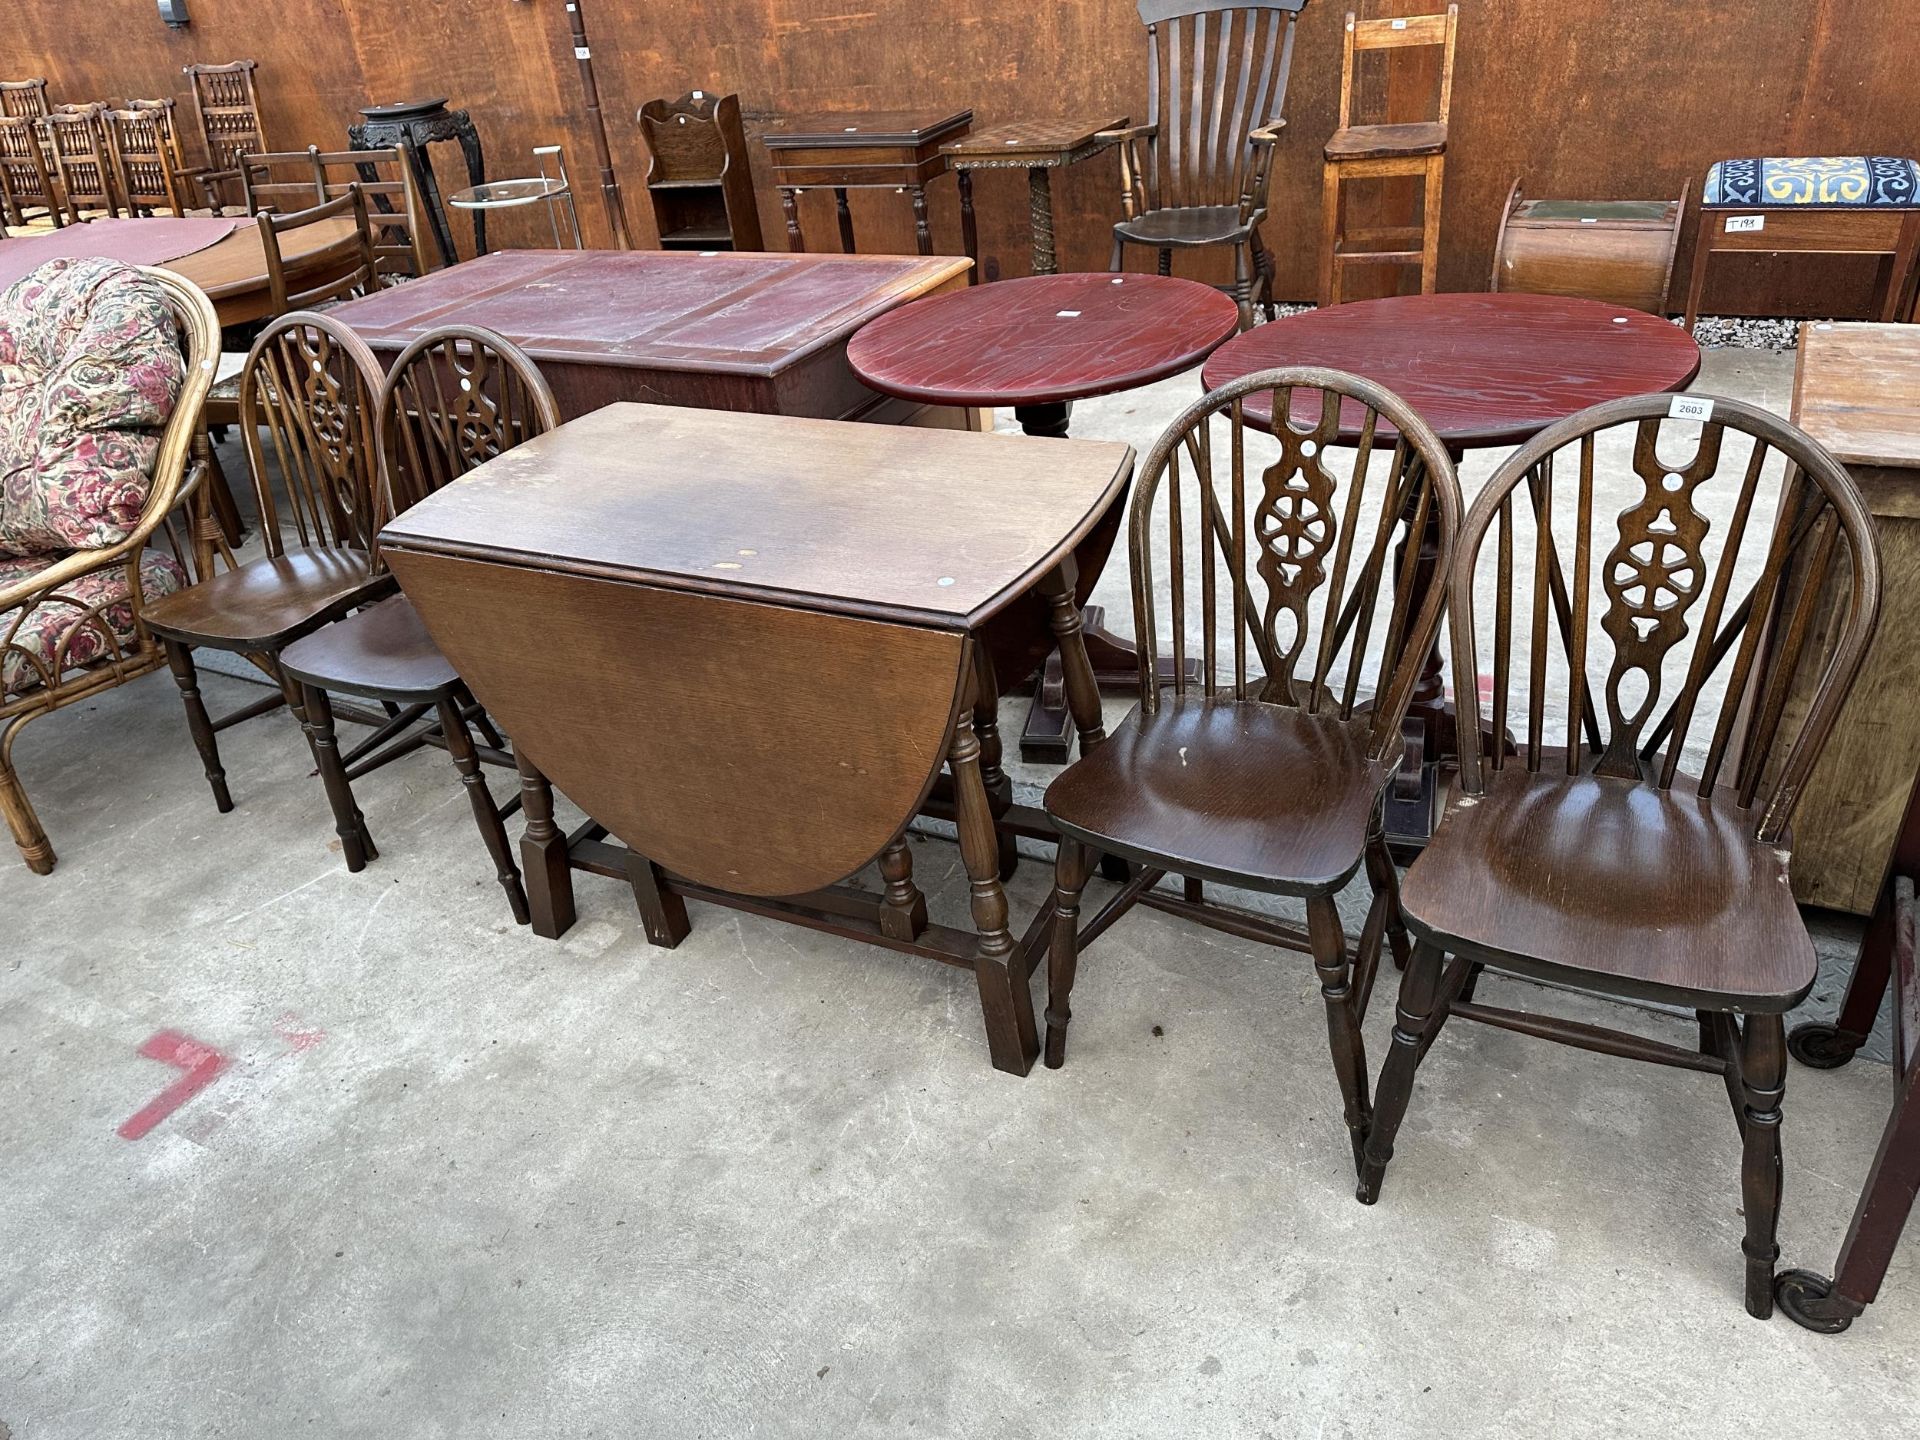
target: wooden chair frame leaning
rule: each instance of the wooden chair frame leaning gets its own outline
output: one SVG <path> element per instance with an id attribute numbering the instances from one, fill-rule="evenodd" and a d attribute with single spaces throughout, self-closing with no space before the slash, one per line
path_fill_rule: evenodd
<path id="1" fill-rule="evenodd" d="M 32 721 L 156 670 L 165 662 L 162 647 L 141 622 L 147 609 L 140 569 L 142 554 L 164 528 L 178 559 L 197 578 L 200 574 L 200 547 L 184 540 L 176 522 L 205 479 L 206 468 L 192 459 L 204 399 L 219 355 L 219 326 L 210 302 L 196 287 L 167 271 L 145 271 L 160 285 L 181 332 L 186 367 L 183 385 L 160 441 L 146 506 L 127 539 L 100 550 L 76 552 L 16 584 L 0 587 L 0 656 L 22 654 L 37 673 L 40 685 L 10 699 L 0 691 L 0 809 L 30 871 L 51 874 L 57 857 L 12 764 L 12 750 L 22 728 Z M 38 606 L 79 607 L 84 617 L 64 638 L 49 665 L 15 645 L 15 638 Z M 90 604 L 63 596 L 62 589 L 85 577 L 118 569 L 127 575 L 127 598 Z M 100 612 L 110 604 L 130 603 L 136 622 L 136 640 L 130 646 L 118 640 Z M 75 640 L 91 632 L 106 640 L 102 658 L 76 669 L 66 663 Z"/>
<path id="2" fill-rule="evenodd" d="M 1045 800 L 1060 835 L 1049 962 L 1046 1063 L 1062 1064 L 1079 950 L 1138 902 L 1232 933 L 1310 952 L 1321 982 L 1332 1055 L 1357 1168 L 1371 1115 L 1361 1025 L 1384 941 L 1403 959 L 1408 945 L 1398 909 L 1398 879 L 1382 830 L 1382 797 L 1402 761 L 1401 725 L 1441 622 L 1445 587 L 1417 584 L 1430 519 L 1434 561 L 1444 575 L 1461 522 L 1462 500 L 1447 449 L 1412 409 L 1378 384 L 1339 371 L 1301 367 L 1254 372 L 1207 395 L 1169 425 L 1141 467 L 1129 528 L 1142 702 L 1112 737 L 1055 781 Z M 1181 456 L 1189 458 L 1199 493 L 1197 530 L 1203 645 L 1201 695 L 1186 676 L 1188 567 Z M 1154 505 L 1166 490 L 1174 693 L 1162 699 L 1155 608 Z M 1204 900 L 1206 880 L 1305 900 L 1306 934 L 1262 915 Z M 1280 457 L 1247 486 L 1245 399 L 1270 394 Z M 1082 930 L 1079 897 L 1097 855 L 1117 856 L 1139 869 Z M 1375 896 L 1352 960 L 1334 897 L 1364 863 Z M 1228 588 L 1233 679 L 1227 693 L 1217 680 L 1222 579 Z M 1229 493 L 1220 496 L 1210 423 L 1219 416 L 1229 422 Z M 1343 497 L 1326 452 L 1346 433 L 1358 434 Z M 1383 480 L 1374 474 L 1382 422 L 1396 434 Z M 1153 889 L 1167 873 L 1186 876 L 1182 899 Z M 1379 517 L 1364 527 L 1362 502 L 1377 496 Z M 1267 589 L 1261 606 L 1248 583 L 1250 567 Z M 1265 679 L 1248 677 L 1249 639 Z M 1370 696 L 1359 688 L 1371 663 L 1377 682 Z M 1318 398 L 1318 412 L 1294 404 L 1305 393 Z M 1376 631 L 1376 612 L 1385 599 L 1389 618 Z"/>
<path id="3" fill-rule="evenodd" d="M 1238 6 L 1219 6 L 1207 0 L 1137 0 L 1148 35 L 1148 121 L 1101 136 L 1119 142 L 1124 218 L 1114 226 L 1110 270 L 1122 271 L 1128 244 L 1156 250 L 1158 274 L 1170 274 L 1173 249 L 1231 246 L 1236 270 L 1232 292 L 1240 308 L 1242 331 L 1252 326 L 1253 280 L 1259 280 L 1259 302 L 1267 319 L 1273 319 L 1275 263 L 1259 232 L 1267 211 L 1272 156 L 1280 135 L 1298 14 L 1309 0 L 1249 0 Z"/>
<path id="4" fill-rule="evenodd" d="M 1659 455 L 1660 429 L 1676 403 L 1664 394 L 1598 405 L 1541 433 L 1502 464 L 1466 517 L 1459 560 L 1450 577 L 1455 676 L 1477 676 L 1474 580 L 1489 531 L 1497 528 L 1497 604 L 1489 736 L 1505 737 L 1513 666 L 1514 494 L 1525 482 L 1535 522 L 1526 730 L 1515 754 L 1505 740 L 1483 741 L 1481 725 L 1461 725 L 1460 779 L 1443 821 L 1402 885 L 1403 910 L 1416 943 L 1401 984 L 1392 1043 L 1381 1074 L 1358 1198 L 1376 1199 L 1420 1059 L 1450 1015 L 1605 1053 L 1721 1075 L 1742 1134 L 1748 1312 L 1765 1319 L 1773 1307 L 1786 1013 L 1811 989 L 1818 969 L 1787 882 L 1787 822 L 1858 670 L 1877 622 L 1879 564 L 1869 518 L 1851 478 L 1827 453 L 1787 422 L 1739 401 L 1689 399 L 1710 406 L 1692 457 L 1680 462 Z M 1483 967 L 1540 978 L 1596 993 L 1690 1007 L 1698 1019 L 1697 1049 L 1474 1001 L 1474 986 Z M 1594 555 L 1594 437 L 1615 427 L 1635 427 L 1634 468 L 1646 487 L 1644 499 L 1620 515 L 1611 552 Z M 1762 468 L 1771 452 L 1784 457 L 1789 476 L 1753 590 L 1728 606 Z M 1752 437 L 1732 517 L 1716 561 L 1705 550 L 1710 527 L 1692 495 L 1723 468 L 1721 452 L 1730 434 Z M 1571 607 L 1555 538 L 1553 458 L 1578 447 Z M 1851 578 L 1847 613 L 1827 649 L 1807 646 L 1817 599 L 1844 539 Z M 1678 768 L 1704 687 L 1732 656 L 1703 771 L 1697 778 Z M 1556 750 L 1544 732 L 1548 654 L 1557 635 L 1570 683 L 1564 748 Z M 1600 626 L 1615 642 L 1605 686 L 1589 686 L 1587 655 L 1596 582 L 1606 596 Z M 1824 676 L 1797 725 L 1782 724 L 1797 665 L 1818 664 Z M 1690 634 L 1687 614 L 1703 600 L 1682 683 L 1662 712 L 1663 664 Z M 1604 698 L 1610 733 L 1602 735 L 1597 694 Z"/>

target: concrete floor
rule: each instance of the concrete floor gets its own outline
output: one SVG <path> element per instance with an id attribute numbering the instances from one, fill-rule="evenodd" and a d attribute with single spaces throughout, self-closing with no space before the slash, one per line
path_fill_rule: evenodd
<path id="1" fill-rule="evenodd" d="M 445 757 L 418 753 L 358 787 L 382 858 L 348 876 L 292 722 L 271 716 L 223 737 L 237 811 L 214 813 L 167 677 L 158 674 L 31 728 L 16 757 L 62 858 L 47 880 L 0 863 L 0 1157 L 0 1437 L 294 1436 L 1154 1436 L 1726 1434 L 1754 1415 L 1856 1436 L 1912 1435 L 1920 1250 L 1908 1243 L 1878 1304 L 1842 1338 L 1742 1312 L 1737 1141 L 1719 1083 L 1456 1023 L 1430 1056 L 1379 1206 L 1358 1206 L 1309 963 L 1138 910 L 1087 952 L 1068 1067 L 1018 1080 L 989 1069 L 967 974 L 702 905 L 678 951 L 650 950 L 622 887 L 581 876 L 581 923 L 557 945 L 511 925 Z M 1829 1267 L 1885 1112 L 1887 1070 L 1862 1062 L 1839 1073 L 1790 1072 L 1783 1263 Z M 171 1029 L 230 1056 L 230 1068 L 143 1139 L 115 1131 L 180 1073 L 136 1050 Z M 1191 378 L 1079 408 L 1077 433 L 1146 442 L 1193 390 Z M 1690 1024 L 1492 978 L 1482 994 L 1685 1039 Z M 1713 355 L 1701 388 L 1785 398 L 1791 356 Z M 936 918 L 964 924 L 966 886 L 952 845 L 926 837 L 914 854 Z M 1018 923 L 1044 898 L 1047 867 L 1026 863 L 1011 888 Z M 1366 1027 L 1376 1065 L 1391 1018 L 1389 981 Z M 259 692 L 215 674 L 205 689 L 223 707 Z M 1822 920 L 1823 946 L 1840 958 L 1850 928 Z M 1126 616 L 1123 566 L 1102 595 Z"/>

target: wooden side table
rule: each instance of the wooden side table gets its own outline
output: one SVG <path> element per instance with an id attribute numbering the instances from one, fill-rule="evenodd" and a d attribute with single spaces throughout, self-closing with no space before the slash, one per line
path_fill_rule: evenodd
<path id="1" fill-rule="evenodd" d="M 912 202 L 919 254 L 933 254 L 925 191 L 927 183 L 950 169 L 942 146 L 969 134 L 973 111 L 856 114 L 786 122 L 763 136 L 781 195 L 791 251 L 804 253 L 806 246 L 798 215 L 798 197 L 805 189 L 828 188 L 835 192 L 842 252 L 855 253 L 856 247 L 847 191 L 858 188 L 904 190 Z M 977 255 L 977 240 L 970 204 L 962 207 L 964 250 L 969 259 Z"/>
<path id="2" fill-rule="evenodd" d="M 942 150 L 956 175 L 968 235 L 973 234 L 971 170 L 1025 168 L 1028 175 L 1033 275 L 1057 274 L 1050 172 L 1096 155 L 1117 143 L 1112 132 L 1124 129 L 1130 122 L 1127 116 L 1108 117 L 1021 121 L 1003 125 L 947 143 Z"/>
<path id="3" fill-rule="evenodd" d="M 1920 766 L 1920 719 L 1913 700 L 1920 683 L 1920 652 L 1911 641 L 1920 630 L 1920 418 L 1912 399 L 1920 393 L 1920 330 L 1902 324 L 1818 323 L 1801 328 L 1793 410 L 1794 421 L 1848 467 L 1873 515 L 1882 561 L 1883 590 L 1880 625 L 1850 698 L 1808 783 L 1794 821 L 1793 889 L 1799 901 L 1864 915 L 1874 907 L 1911 778 Z M 1801 714 L 1818 676 L 1802 672 L 1789 696 L 1788 719 Z M 1829 593 L 1844 598 L 1844 576 L 1829 579 Z"/>

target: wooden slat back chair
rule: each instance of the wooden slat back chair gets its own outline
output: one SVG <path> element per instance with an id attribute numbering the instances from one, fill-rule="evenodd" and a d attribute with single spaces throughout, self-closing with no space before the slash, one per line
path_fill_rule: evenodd
<path id="1" fill-rule="evenodd" d="M 1432 293 L 1436 285 L 1439 237 L 1457 25 L 1457 6 L 1450 5 L 1444 14 L 1359 20 L 1350 11 L 1345 17 L 1342 76 L 1338 127 L 1323 150 L 1323 225 L 1319 303 L 1325 305 L 1342 303 L 1345 272 L 1353 265 L 1418 266 L 1421 293 Z M 1437 114 L 1432 121 L 1354 124 L 1357 55 L 1369 52 L 1394 52 L 1416 46 L 1440 47 Z M 1342 188 L 1350 180 L 1375 180 L 1416 177 L 1422 182 L 1421 224 L 1415 228 L 1382 227 L 1366 231 L 1348 231 L 1343 214 Z"/>
<path id="2" fill-rule="evenodd" d="M 1272 319 L 1274 263 L 1258 229 L 1266 214 L 1273 152 L 1281 127 L 1297 17 L 1309 0 L 1253 0 L 1226 8 L 1206 0 L 1139 0 L 1138 9 L 1148 34 L 1148 115 L 1146 123 L 1120 131 L 1124 219 L 1115 225 L 1111 269 L 1122 270 L 1126 245 L 1156 249 L 1159 274 L 1169 274 L 1173 249 L 1231 246 L 1235 264 L 1233 293 L 1241 308 L 1241 329 L 1251 326 L 1252 277 L 1259 276 L 1261 306 Z"/>
<path id="3" fill-rule="evenodd" d="M 1455 677 L 1479 676 L 1476 584 L 1493 587 L 1491 702 L 1482 711 L 1490 735 L 1518 731 L 1513 747 L 1484 745 L 1481 725 L 1462 724 L 1459 789 L 1403 886 L 1404 911 L 1417 944 L 1403 979 L 1359 1197 L 1376 1198 L 1421 1055 L 1451 1014 L 1608 1053 L 1722 1075 L 1742 1134 L 1748 1311 L 1769 1315 L 1780 1186 L 1779 1135 L 1785 1054 L 1782 1016 L 1810 991 L 1816 956 L 1788 884 L 1790 818 L 1873 636 L 1880 570 L 1869 517 L 1848 473 L 1810 438 L 1772 415 L 1735 400 L 1657 395 L 1605 403 L 1548 429 L 1502 464 L 1469 512 L 1451 582 Z M 1695 1010 L 1699 1045 L 1681 1046 L 1475 1002 L 1472 985 L 1483 966 L 1629 999 Z M 1630 441 L 1634 502 L 1596 533 L 1596 453 Z M 1789 681 L 1807 664 L 1822 676 L 1804 713 L 1788 715 Z M 1755 505 L 1776 464 L 1787 482 L 1771 525 Z M 1821 615 L 1826 581 L 1844 575 L 1845 606 Z M 1547 710 L 1563 696 L 1564 719 Z"/>
<path id="4" fill-rule="evenodd" d="M 394 582 L 375 565 L 373 542 L 380 523 L 374 412 L 383 374 L 378 361 L 351 329 L 324 315 L 300 311 L 271 321 L 254 343 L 241 374 L 238 419 L 253 479 L 263 556 L 239 564 L 220 538 L 216 558 L 227 568 L 149 608 L 148 626 L 162 638 L 217 807 L 224 813 L 233 806 L 216 743 L 216 732 L 286 703 L 307 730 L 302 696 L 279 662 L 286 647 L 325 624 L 391 593 Z M 199 646 L 246 654 L 276 685 L 276 693 L 217 720 L 210 718 L 198 690 L 192 651 Z"/>
<path id="5" fill-rule="evenodd" d="M 43 76 L 19 81 L 0 81 L 0 116 L 31 119 L 43 118 L 49 113 L 48 82 Z"/>
<path id="6" fill-rule="evenodd" d="M 0 212 L 8 225 L 22 226 L 37 218 L 30 212 L 39 208 L 57 228 L 67 223 L 67 215 L 48 167 L 39 118 L 0 116 Z"/>
<path id="7" fill-rule="evenodd" d="M 483 762 L 511 768 L 515 761 L 477 702 L 431 639 L 408 598 L 398 594 L 321 630 L 291 646 L 282 657 L 287 673 L 302 684 L 320 771 L 348 868 L 356 872 L 377 854 L 350 782 L 427 743 L 443 747 L 452 759 L 515 919 L 529 924 L 528 903 L 502 822 L 519 805 L 518 785 L 505 806 L 496 805 L 484 779 Z M 395 362 L 378 399 L 383 511 L 395 515 L 473 468 L 560 423 L 558 407 L 533 361 L 507 339 L 484 329 L 456 325 L 432 331 L 408 345 Z M 334 727 L 333 694 L 357 696 L 386 706 L 386 720 L 352 752 L 342 755 Z M 478 728 L 485 743 L 477 746 L 470 726 Z"/>
<path id="8" fill-rule="evenodd" d="M 123 540 L 104 549 L 76 551 L 14 583 L 0 583 L 0 676 L 12 668 L 9 659 L 23 660 L 33 681 L 10 695 L 0 683 L 0 809 L 30 871 L 51 874 L 56 854 L 12 764 L 12 749 L 23 727 L 32 721 L 152 672 L 165 664 L 162 647 L 145 626 L 150 562 L 163 543 L 189 578 L 200 578 L 196 553 L 183 524 L 183 512 L 207 472 L 193 455 L 202 404 L 219 358 L 219 325 L 210 300 L 191 283 L 164 270 L 151 270 L 179 330 L 186 375 L 154 457 L 149 492 L 139 520 Z M 50 658 L 21 642 L 48 614 L 72 620 Z M 128 624 L 114 623 L 122 612 Z"/>
<path id="9" fill-rule="evenodd" d="M 305 151 L 244 156 L 241 167 L 245 203 L 250 214 L 296 210 L 340 197 L 357 184 L 365 201 L 377 276 L 383 285 L 423 275 L 430 269 L 424 242 L 428 225 L 414 169 L 403 149 L 395 148 L 324 153 L 315 145 Z"/>
<path id="10" fill-rule="evenodd" d="M 68 211 L 77 221 L 90 211 L 111 217 L 119 215 L 121 204 L 108 130 L 108 111 L 104 105 L 60 106 L 39 122 L 51 152 L 56 179 Z"/>
<path id="11" fill-rule="evenodd" d="M 271 304 L 276 314 L 307 310 L 370 294 L 377 287 L 376 262 L 364 195 L 357 184 L 349 184 L 343 194 L 292 213 L 263 212 L 255 218 L 262 236 Z M 349 217 L 354 222 L 351 231 L 339 240 L 311 252 L 296 267 L 286 264 L 280 236 L 312 224 Z"/>
<path id="12" fill-rule="evenodd" d="M 1061 1064 L 1079 948 L 1138 900 L 1239 935 L 1310 952 L 1316 964 L 1356 1166 L 1370 1115 L 1360 1026 L 1384 938 L 1404 953 L 1394 870 L 1382 832 L 1382 795 L 1402 761 L 1400 726 L 1441 621 L 1445 587 L 1417 584 L 1422 534 L 1435 521 L 1433 563 L 1446 571 L 1463 508 L 1448 451 L 1408 405 L 1377 384 L 1333 370 L 1292 368 L 1252 374 L 1208 394 L 1169 425 L 1143 463 L 1130 514 L 1130 548 L 1142 702 L 1105 744 L 1060 775 L 1046 793 L 1046 809 L 1060 833 L 1050 957 L 1047 1064 Z M 1307 932 L 1205 899 L 1206 881 L 1305 900 Z M 1142 868 L 1082 932 L 1077 925 L 1081 890 L 1098 855 L 1115 856 Z M 1375 898 L 1351 961 L 1334 897 L 1364 862 Z M 1182 898 L 1152 889 L 1166 873 L 1186 877 Z M 1176 677 L 1169 695 L 1153 677 L 1170 650 Z M 1170 600 L 1164 637 L 1155 602 L 1164 576 Z M 1186 679 L 1186 660 L 1197 651 L 1203 680 Z M 1257 415 L 1278 440 L 1250 429 Z M 1343 434 L 1353 453 L 1332 453 Z"/>
<path id="13" fill-rule="evenodd" d="M 165 112 L 146 104 L 130 107 L 109 112 L 106 119 L 114 169 L 121 196 L 130 215 L 151 215 L 162 209 L 183 217 L 187 209 L 178 187 L 179 166 Z"/>
<path id="14" fill-rule="evenodd" d="M 255 83 L 256 61 L 243 60 L 221 65 L 188 65 L 182 68 L 189 79 L 196 113 L 210 168 L 200 177 L 209 204 L 219 211 L 238 189 L 240 161 L 246 155 L 264 153 L 271 149 L 262 122 Z"/>

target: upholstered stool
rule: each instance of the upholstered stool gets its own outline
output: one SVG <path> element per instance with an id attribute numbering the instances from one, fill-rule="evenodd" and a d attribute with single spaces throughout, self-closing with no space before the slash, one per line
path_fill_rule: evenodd
<path id="1" fill-rule="evenodd" d="M 1689 330 L 1696 321 L 1710 255 L 1725 251 L 1885 255 L 1890 262 L 1877 318 L 1891 322 L 1906 314 L 1920 247 L 1920 165 L 1910 158 L 1875 157 L 1769 158 L 1724 160 L 1711 167 L 1703 194 L 1685 317 Z"/>

